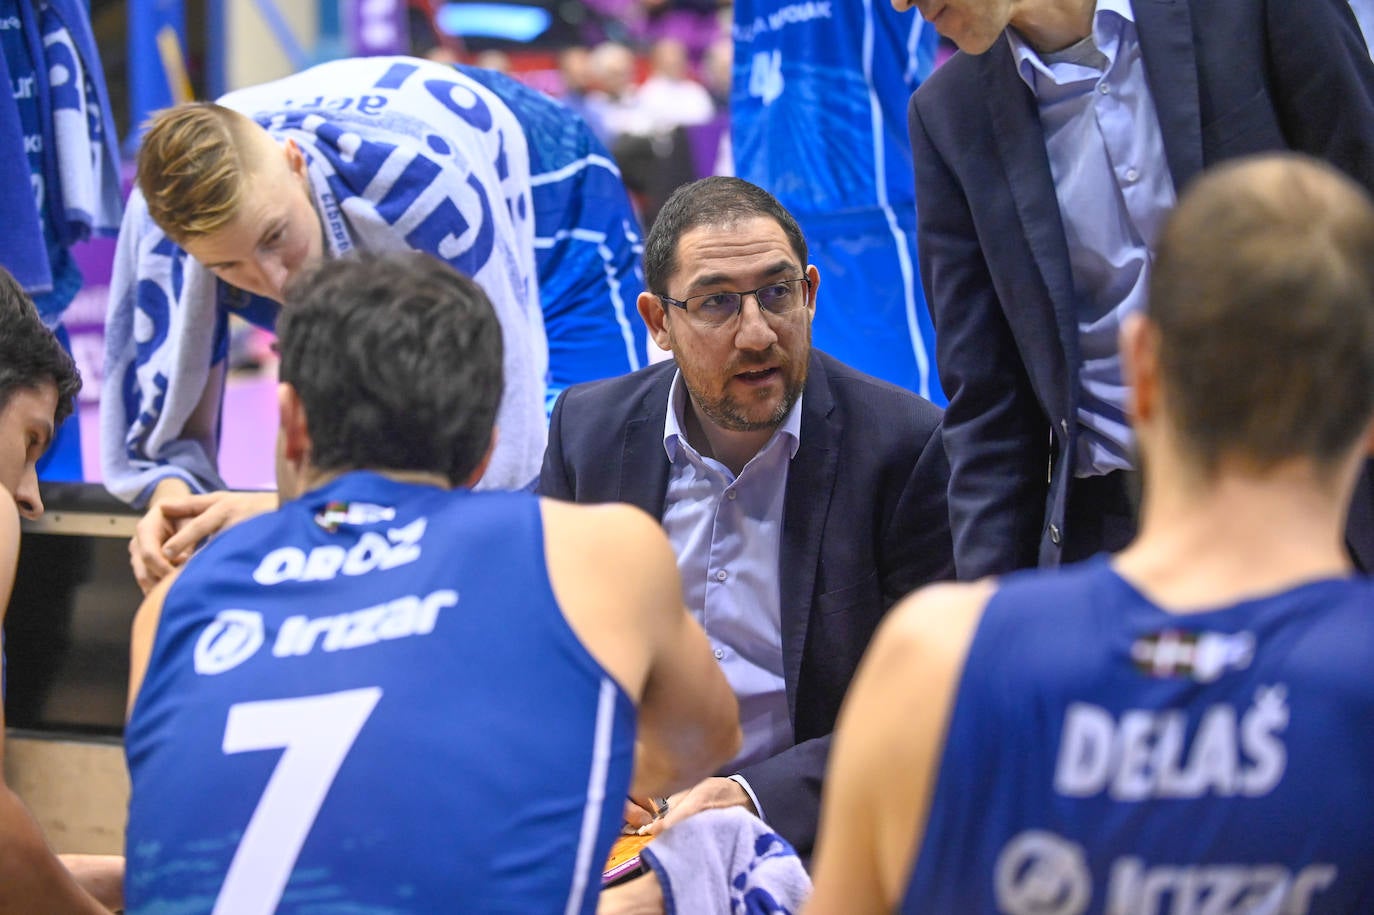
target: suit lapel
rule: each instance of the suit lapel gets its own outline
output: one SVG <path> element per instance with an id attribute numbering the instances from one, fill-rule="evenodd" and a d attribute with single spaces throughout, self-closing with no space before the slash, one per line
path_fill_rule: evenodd
<path id="1" fill-rule="evenodd" d="M 822 536 L 834 487 L 841 430 L 825 369 L 818 355 L 812 351 L 804 390 L 799 448 L 789 467 L 784 499 L 784 510 L 779 560 L 782 642 L 785 683 L 792 722 L 796 724 L 797 688 L 814 598 L 815 580 L 820 559 Z"/>
<path id="2" fill-rule="evenodd" d="M 641 397 L 639 413 L 627 423 L 623 444 L 618 495 L 620 501 L 638 506 L 655 518 L 661 520 L 665 503 L 669 464 L 663 444 L 663 434 L 668 395 L 675 372 L 671 370 L 662 371 Z"/>
<path id="3" fill-rule="evenodd" d="M 1203 155 L 1197 70 L 1189 4 L 1180 0 L 1135 0 L 1132 4 L 1148 81 L 1176 194 L 1181 196 L 1183 189 L 1203 168 Z"/>
<path id="4" fill-rule="evenodd" d="M 1069 365 L 1077 363 L 1077 320 L 1074 303 L 1072 278 L 1067 243 L 1035 96 L 1017 73 L 1013 54 L 1005 34 L 980 59 L 982 91 L 991 116 L 993 131 L 1010 191 L 1027 242 L 1049 297 L 1053 319 Z M 1039 297 L 1027 295 L 1016 307 L 1022 308 Z"/>

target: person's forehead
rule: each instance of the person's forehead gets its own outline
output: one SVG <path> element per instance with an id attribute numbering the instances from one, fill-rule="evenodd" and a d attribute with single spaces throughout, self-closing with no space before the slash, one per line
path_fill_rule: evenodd
<path id="1" fill-rule="evenodd" d="M 777 221 L 764 215 L 722 224 L 697 226 L 683 233 L 678 244 L 676 278 L 688 280 L 701 273 L 744 271 L 760 268 L 761 264 L 783 261 L 798 267 L 805 267 L 796 263 L 797 256 L 788 237 Z"/>
<path id="2" fill-rule="evenodd" d="M 56 411 L 58 396 L 55 383 L 51 381 L 44 381 L 35 386 L 25 386 L 12 389 L 0 414 L 0 420 L 9 425 L 25 426 L 32 425 L 51 425 Z"/>
<path id="3" fill-rule="evenodd" d="M 286 197 L 268 181 L 256 176 L 245 181 L 237 210 L 230 221 L 217 230 L 187 241 L 186 248 L 203 263 L 236 260 L 255 249 L 266 231 L 274 222 L 284 216 L 286 208 Z"/>

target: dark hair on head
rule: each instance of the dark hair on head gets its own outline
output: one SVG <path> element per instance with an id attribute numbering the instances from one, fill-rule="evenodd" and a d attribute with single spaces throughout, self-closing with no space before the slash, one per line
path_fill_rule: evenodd
<path id="1" fill-rule="evenodd" d="M 0 266 L 0 411 L 6 407 L 14 393 L 21 389 L 39 389 L 45 384 L 53 384 L 57 393 L 57 404 L 53 419 L 54 429 L 74 411 L 76 396 L 82 385 L 81 377 L 72 357 L 61 345 L 56 337 L 44 324 L 32 300 L 8 271 Z"/>
<path id="2" fill-rule="evenodd" d="M 740 178 L 716 176 L 701 179 L 679 187 L 668 199 L 659 211 L 646 240 L 644 257 L 646 283 L 649 291 L 661 295 L 672 295 L 666 286 L 677 269 L 677 248 L 683 235 L 700 226 L 727 226 L 755 217 L 770 217 L 782 228 L 803 270 L 808 266 L 808 250 L 802 231 L 793 217 L 769 192 Z"/>
<path id="3" fill-rule="evenodd" d="M 310 461 L 317 469 L 341 471 L 361 469 L 442 473 L 454 486 L 464 484 L 488 451 L 503 386 L 501 330 L 493 307 L 480 286 L 443 262 L 417 251 L 379 255 L 359 255 L 316 264 L 288 287 L 278 326 L 281 380 L 291 385 L 302 400 L 312 444 Z"/>
<path id="4" fill-rule="evenodd" d="M 1238 458 L 1262 470 L 1299 456 L 1328 466 L 1349 452 L 1374 414 L 1374 203 L 1357 183 L 1313 158 L 1290 154 L 1265 156 L 1217 167 L 1195 182 L 1167 222 L 1159 244 L 1151 282 L 1148 313 L 1160 332 L 1160 370 L 1180 438 L 1206 473 L 1214 473 L 1224 457 Z"/>

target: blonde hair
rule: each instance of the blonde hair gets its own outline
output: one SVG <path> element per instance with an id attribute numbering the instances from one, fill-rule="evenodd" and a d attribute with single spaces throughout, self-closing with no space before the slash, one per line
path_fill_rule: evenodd
<path id="1" fill-rule="evenodd" d="M 244 183 L 254 159 L 254 123 L 242 115 L 215 103 L 193 102 L 155 112 L 150 119 L 138 156 L 136 181 L 146 200 L 149 214 L 159 227 L 177 244 L 218 231 L 234 218 L 240 205 Z"/>

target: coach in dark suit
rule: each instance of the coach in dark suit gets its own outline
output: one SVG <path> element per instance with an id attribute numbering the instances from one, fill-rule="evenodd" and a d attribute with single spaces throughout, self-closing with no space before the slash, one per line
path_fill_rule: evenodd
<path id="1" fill-rule="evenodd" d="M 958 575 L 971 578 L 1037 564 L 1052 565 L 1124 545 L 1136 529 L 1130 502 L 1135 457 L 1125 419 L 1115 339 L 1116 324 L 1144 300 L 1155 228 L 1184 186 L 1209 164 L 1251 153 L 1292 148 L 1325 159 L 1374 190 L 1374 66 L 1344 0 L 918 0 L 922 12 L 963 49 L 914 94 L 909 111 L 917 184 L 921 270 L 936 320 L 940 375 L 951 398 L 943 428 L 951 466 L 950 502 Z M 1348 532 L 1352 554 L 1366 568 L 1374 568 L 1374 538 L 1369 487 L 1361 485 Z"/>
<path id="2" fill-rule="evenodd" d="M 767 192 L 736 178 L 708 178 L 682 188 L 663 206 L 645 245 L 647 291 L 637 303 L 653 339 L 675 359 L 623 377 L 571 387 L 555 405 L 541 481 L 542 494 L 582 502 L 621 501 L 637 505 L 662 521 L 677 551 L 687 606 L 701 619 L 740 701 L 745 747 L 726 777 L 710 779 L 671 801 L 666 823 L 702 808 L 739 804 L 756 810 L 805 856 L 813 843 L 829 736 L 846 687 L 876 626 L 893 602 L 919 585 L 952 575 L 952 549 L 947 520 L 947 465 L 939 435 L 940 410 L 916 395 L 850 369 L 809 346 L 819 275 L 807 262 L 806 245 L 794 220 Z"/>

